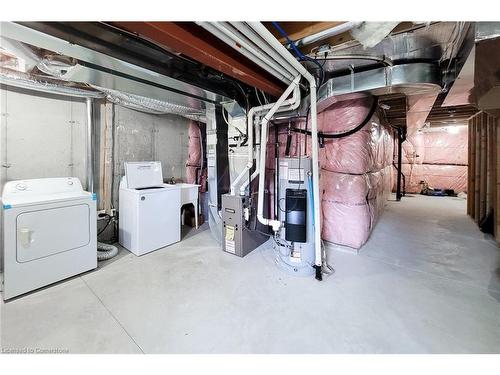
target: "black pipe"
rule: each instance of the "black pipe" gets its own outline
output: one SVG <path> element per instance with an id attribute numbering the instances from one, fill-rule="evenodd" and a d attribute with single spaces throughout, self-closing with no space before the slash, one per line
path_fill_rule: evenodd
<path id="1" fill-rule="evenodd" d="M 290 155 L 291 139 L 292 141 L 291 132 L 291 123 L 289 122 L 287 130 L 287 138 L 285 152 L 285 156 L 289 157 L 288 156 Z"/>
<path id="2" fill-rule="evenodd" d="M 275 184 L 274 191 L 275 189 L 274 196 L 274 220 L 278 220 L 279 198 L 278 193 L 279 195 L 279 138 L 278 140 L 279 134 L 279 126 L 276 124 L 274 124 L 275 138 Z"/>
<path id="3" fill-rule="evenodd" d="M 374 97 L 372 105 L 368 114 L 362 122 L 354 128 L 346 132 L 342 133 L 326 133 L 318 132 L 318 139 L 321 145 L 323 144 L 325 139 L 336 139 L 345 137 L 351 135 L 355 133 L 364 127 L 370 120 L 374 114 L 378 107 L 378 98 Z M 307 135 L 311 135 L 310 131 L 294 128 L 293 131 Z"/>
<path id="4" fill-rule="evenodd" d="M 402 192 L 401 185 L 403 177 L 402 168 L 402 144 L 406 139 L 406 131 L 402 127 L 398 127 L 397 130 L 398 149 L 397 168 L 397 176 L 396 197 L 396 201 L 400 201 L 403 195 Z"/>

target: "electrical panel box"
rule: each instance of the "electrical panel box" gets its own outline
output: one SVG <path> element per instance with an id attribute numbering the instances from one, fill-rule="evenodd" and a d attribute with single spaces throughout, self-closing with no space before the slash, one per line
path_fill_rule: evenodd
<path id="1" fill-rule="evenodd" d="M 268 237 L 254 230 L 247 228 L 246 221 L 244 215 L 244 209 L 248 203 L 248 198 L 239 196 L 235 196 L 228 194 L 222 196 L 222 247 L 224 251 L 238 256 L 243 257 L 268 240 Z"/>

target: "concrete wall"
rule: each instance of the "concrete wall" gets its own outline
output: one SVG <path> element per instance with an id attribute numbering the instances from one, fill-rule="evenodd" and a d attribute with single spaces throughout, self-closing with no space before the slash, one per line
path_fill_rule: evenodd
<path id="1" fill-rule="evenodd" d="M 185 166 L 188 155 L 188 128 L 189 120 L 179 116 L 171 115 L 155 115 L 140 112 L 114 105 L 114 114 L 115 137 L 114 158 L 113 205 L 117 205 L 119 182 L 124 173 L 124 161 L 135 161 L 156 160 L 161 161 L 164 179 L 169 179 L 173 177 L 177 180 L 185 180 Z"/>
<path id="2" fill-rule="evenodd" d="M 85 112 L 85 102 L 81 99 L 44 94 L 33 95 L 27 90 L 6 88 L 0 89 L 1 117 L 1 186 L 5 182 L 11 180 L 37 178 L 74 176 L 80 178 L 84 187 L 86 183 L 85 162 L 86 121 Z"/>
<path id="3" fill-rule="evenodd" d="M 85 101 L 81 99 L 33 92 L 21 89 L 3 87 L 0 91 L 1 124 L 0 145 L 1 166 L 0 173 L 0 186 L 10 180 L 51 177 L 72 176 L 79 178 L 86 187 L 85 147 L 86 141 L 86 114 Z M 188 120 L 182 117 L 173 115 L 153 115 L 132 110 L 108 103 L 107 105 L 97 103 L 94 110 L 96 119 L 95 130 L 96 134 L 94 160 L 94 186 L 99 195 L 99 204 L 102 208 L 102 197 L 111 202 L 111 197 L 104 197 L 103 192 L 111 193 L 111 186 L 107 191 L 101 185 L 106 182 L 102 178 L 107 162 L 102 156 L 104 144 L 103 140 L 108 134 L 107 145 L 111 151 L 107 160 L 112 174 L 113 194 L 112 204 L 117 207 L 119 182 L 124 173 L 124 161 L 158 160 L 162 162 L 164 179 L 185 180 L 185 165 L 188 154 Z"/>

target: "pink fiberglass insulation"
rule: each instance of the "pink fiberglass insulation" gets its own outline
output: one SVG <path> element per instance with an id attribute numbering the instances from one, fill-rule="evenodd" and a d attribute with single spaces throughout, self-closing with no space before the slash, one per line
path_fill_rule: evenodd
<path id="1" fill-rule="evenodd" d="M 199 173 L 201 165 L 201 147 L 200 130 L 198 126 L 194 121 L 190 121 L 188 129 L 188 157 L 186 163 L 186 183 L 197 183 Z"/>
<path id="2" fill-rule="evenodd" d="M 408 164 L 402 164 L 402 171 L 406 178 L 405 187 L 406 192 L 411 193 L 420 193 L 422 188 L 421 181 L 425 181 L 431 188 L 442 189 L 452 189 L 457 193 L 467 191 L 467 166 L 451 165 L 419 164 L 412 165 Z"/>
<path id="3" fill-rule="evenodd" d="M 391 167 L 387 167 L 382 170 L 359 175 L 346 174 L 322 170 L 320 180 L 320 189 L 322 193 L 322 238 L 327 241 L 356 249 L 360 248 L 368 239 L 370 234 L 383 210 L 390 191 L 391 179 Z"/>
<path id="4" fill-rule="evenodd" d="M 317 116 L 318 131 L 326 133 L 344 133 L 353 129 L 359 125 L 366 117 L 369 113 L 373 100 L 372 96 L 362 95 L 353 96 L 345 96 L 342 98 L 338 98 L 333 101 L 332 104 L 320 112 Z"/>
<path id="5" fill-rule="evenodd" d="M 378 122 L 378 115 L 374 115 L 367 125 L 352 135 L 343 138 L 333 139 L 326 139 L 324 147 L 322 150 L 321 167 L 329 171 L 342 173 L 361 174 L 379 170 L 392 163 L 393 153 L 393 142 L 389 130 Z"/>
<path id="6" fill-rule="evenodd" d="M 423 133 L 425 150 L 424 155 L 424 163 L 429 164 L 446 164 L 467 165 L 468 161 L 467 149 L 468 145 L 468 133 L 467 126 L 456 126 L 458 127 L 451 128 L 454 132 L 444 130 L 440 131 L 427 132 Z"/>
<path id="7" fill-rule="evenodd" d="M 310 155 L 310 140 L 308 140 L 307 146 L 304 145 L 304 139 L 309 137 L 292 131 L 291 135 L 291 139 L 289 157 L 295 157 L 299 155 Z M 268 138 L 266 158 L 266 168 L 270 168 L 274 169 L 275 159 L 275 139 L 274 128 L 271 127 L 269 131 L 270 132 Z M 288 137 L 288 133 L 287 128 L 283 127 L 279 129 L 278 137 L 279 145 L 279 157 L 281 158 L 285 157 L 287 139 Z M 305 151 L 305 147 L 307 147 L 307 153 L 303 152 Z"/>
<path id="8" fill-rule="evenodd" d="M 418 132 L 411 135 L 408 135 L 406 141 L 402 145 L 403 152 L 402 159 L 402 163 L 415 164 L 421 164 L 424 162 L 425 154 L 425 146 L 424 133 Z"/>
<path id="9" fill-rule="evenodd" d="M 188 154 L 187 165 L 198 167 L 201 165 L 201 147 L 200 130 L 198 126 L 195 122 L 191 121 L 188 128 Z"/>
<path id="10" fill-rule="evenodd" d="M 320 187 L 322 198 L 322 237 L 327 241 L 357 249 L 366 242 L 386 203 L 392 184 L 393 137 L 391 131 L 381 123 L 376 112 L 362 129 L 346 137 L 333 139 L 325 139 L 324 147 L 319 149 L 319 160 L 321 168 Z M 330 105 L 318 115 L 318 129 L 325 133 L 342 133 L 353 129 L 365 120 L 373 103 L 373 98 L 363 95 L 356 95 L 350 99 L 332 100 Z M 266 186 L 269 192 L 270 218 L 274 215 L 274 197 L 275 139 L 274 128 L 270 126 L 266 163 Z M 289 156 L 311 155 L 311 137 L 292 131 Z M 280 157 L 285 157 L 288 130 L 286 126 L 281 126 L 278 135 Z M 294 127 L 304 129 L 305 121 L 295 121 Z"/>

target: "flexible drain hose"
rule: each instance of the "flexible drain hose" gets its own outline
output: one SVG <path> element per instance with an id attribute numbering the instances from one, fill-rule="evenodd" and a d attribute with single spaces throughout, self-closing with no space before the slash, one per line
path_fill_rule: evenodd
<path id="1" fill-rule="evenodd" d="M 112 258 L 118 254 L 118 249 L 116 246 L 107 244 L 98 241 L 97 246 L 97 257 L 98 261 L 102 261 L 107 260 Z"/>

